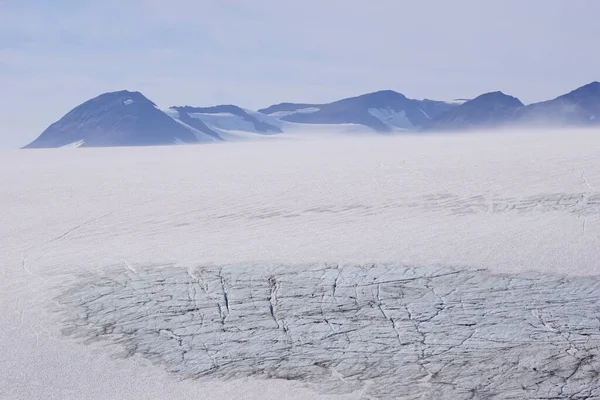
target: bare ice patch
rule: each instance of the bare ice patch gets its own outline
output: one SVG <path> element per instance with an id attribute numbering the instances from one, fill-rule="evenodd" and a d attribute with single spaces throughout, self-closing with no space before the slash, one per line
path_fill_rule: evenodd
<path id="1" fill-rule="evenodd" d="M 223 379 L 253 377 L 299 380 L 324 393 L 359 393 L 370 398 L 434 398 L 438 399 L 497 398 L 600 398 L 600 279 L 592 277 L 567 277 L 539 274 L 517 275 L 495 275 L 483 270 L 382 265 L 356 266 L 211 266 L 186 269 L 174 267 L 134 268 L 127 265 L 106 269 L 103 274 L 82 274 L 58 299 L 65 334 L 85 340 L 107 342 L 120 357 L 141 356 L 165 366 L 167 370 L 189 378 L 211 377 Z"/>

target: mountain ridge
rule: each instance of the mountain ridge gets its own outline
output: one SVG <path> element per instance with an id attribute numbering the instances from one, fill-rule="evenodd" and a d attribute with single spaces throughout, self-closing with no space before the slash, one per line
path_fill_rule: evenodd
<path id="1" fill-rule="evenodd" d="M 307 128 L 354 132 L 361 131 L 385 134 L 426 131 L 451 131 L 498 128 L 519 126 L 560 127 L 570 126 L 585 127 L 600 125 L 600 82 L 594 81 L 550 100 L 526 105 L 517 98 L 499 91 L 488 92 L 469 100 L 441 101 L 428 99 L 416 100 L 392 90 L 381 90 L 327 103 L 301 103 L 283 102 L 253 111 L 231 104 L 203 107 L 189 106 L 172 106 L 164 110 L 159 109 L 156 104 L 139 92 L 126 90 L 104 93 L 77 106 L 51 125 L 37 138 L 23 148 L 134 146 L 142 146 L 218 142 L 258 136 L 276 135 L 290 131 L 301 131 Z"/>

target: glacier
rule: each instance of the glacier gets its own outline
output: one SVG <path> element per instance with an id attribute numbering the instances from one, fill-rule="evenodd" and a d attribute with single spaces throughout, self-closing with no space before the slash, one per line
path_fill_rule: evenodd
<path id="1" fill-rule="evenodd" d="M 600 301 L 600 278 L 571 278 L 538 274 L 514 275 L 493 275 L 484 271 L 436 267 L 410 267 L 399 265 L 321 266 L 273 266 L 251 265 L 175 268 L 171 266 L 133 269 L 127 265 L 108 268 L 101 274 L 85 274 L 58 299 L 65 319 L 63 333 L 90 341 L 104 341 L 116 347 L 115 354 L 122 357 L 142 356 L 164 366 L 169 371 L 190 378 L 210 376 L 225 379 L 253 376 L 309 382 L 324 393 L 359 393 L 370 398 L 414 398 L 457 399 L 493 396 L 508 398 L 590 398 L 600 396 L 600 319 L 597 312 Z"/>
<path id="2" fill-rule="evenodd" d="M 448 135 L 349 136 L 335 137 L 316 131 L 282 134 L 277 140 L 143 148 L 67 148 L 1 152 L 0 224 L 0 371 L 0 398 L 58 399 L 71 398 L 259 398 L 263 399 L 512 398 L 598 398 L 599 394 L 600 138 L 596 130 L 488 132 Z"/>

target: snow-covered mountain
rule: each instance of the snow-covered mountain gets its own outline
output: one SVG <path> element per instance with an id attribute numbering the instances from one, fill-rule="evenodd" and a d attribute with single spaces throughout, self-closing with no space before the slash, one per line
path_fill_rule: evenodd
<path id="1" fill-rule="evenodd" d="M 204 127 L 209 127 L 214 132 L 220 132 L 222 136 L 231 131 L 236 131 L 266 134 L 283 133 L 282 129 L 278 126 L 259 119 L 252 115 L 252 111 L 247 111 L 235 105 L 218 105 L 220 106 L 206 107 L 176 106 L 170 107 L 167 113 L 174 118 L 196 129 L 205 131 Z"/>
<path id="2" fill-rule="evenodd" d="M 498 91 L 484 94 L 471 100 L 436 101 L 411 99 L 398 92 L 385 90 L 324 104 L 296 103 L 281 103 L 255 111 L 232 105 L 220 105 L 209 107 L 175 106 L 162 110 L 139 92 L 122 91 L 103 94 L 80 105 L 48 128 L 26 148 L 78 146 L 137 146 L 211 142 L 258 138 L 292 132 L 366 133 L 370 132 L 387 133 L 427 130 L 461 130 L 523 125 L 550 127 L 600 125 L 600 82 L 593 82 L 555 99 L 526 106 L 518 99 Z"/>
<path id="3" fill-rule="evenodd" d="M 167 115 L 156 107 L 154 103 L 138 92 L 121 91 L 103 94 L 83 103 L 72 110 L 58 121 L 49 126 L 38 138 L 24 148 L 45 148 L 69 146 L 85 147 L 128 146 L 162 145 L 177 143 L 190 143 L 207 142 L 216 140 L 216 133 L 211 136 L 210 132 L 193 131 Z"/>

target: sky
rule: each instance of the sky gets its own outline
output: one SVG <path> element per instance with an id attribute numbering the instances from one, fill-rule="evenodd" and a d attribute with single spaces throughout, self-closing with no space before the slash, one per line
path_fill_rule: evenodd
<path id="1" fill-rule="evenodd" d="M 600 1 L 594 0 L 376 0 L 372 1 L 344 0 L 84 0 L 0 0 L 0 148 L 19 148 L 38 136 L 44 129 L 80 103 L 105 92 L 124 89 L 140 91 L 160 106 L 233 104 L 255 109 L 286 101 L 320 103 L 384 89 L 396 90 L 411 98 L 445 100 L 474 97 L 485 92 L 500 90 L 529 103 L 553 98 L 600 78 L 600 53 L 598 49 Z"/>

